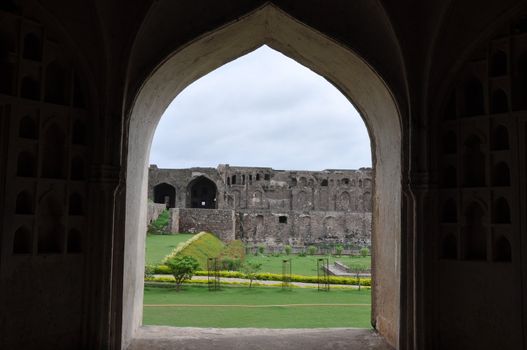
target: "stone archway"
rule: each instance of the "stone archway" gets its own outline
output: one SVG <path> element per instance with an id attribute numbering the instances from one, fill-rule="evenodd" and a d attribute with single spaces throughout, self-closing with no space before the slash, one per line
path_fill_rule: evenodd
<path id="1" fill-rule="evenodd" d="M 187 188 L 187 208 L 213 209 L 217 209 L 217 188 L 216 184 L 205 176 L 200 176 L 197 178 L 192 180 L 189 184 Z"/>
<path id="2" fill-rule="evenodd" d="M 373 191 L 374 214 L 372 226 L 373 257 L 373 292 L 372 323 L 388 342 L 395 346 L 399 343 L 400 319 L 401 207 L 401 152 L 402 146 L 401 123 L 397 105 L 389 88 L 374 70 L 356 53 L 292 18 L 273 5 L 268 4 L 231 24 L 202 37 L 169 56 L 147 79 L 135 99 L 127 129 L 127 152 L 125 250 L 123 312 L 122 339 L 125 348 L 130 342 L 141 323 L 142 314 L 144 247 L 141 229 L 145 226 L 146 218 L 144 210 L 146 198 L 148 152 L 156 126 L 165 109 L 174 98 L 191 83 L 220 66 L 265 44 L 286 55 L 321 75 L 331 82 L 354 104 L 364 119 L 372 141 L 373 161 L 376 170 Z"/>
<path id="3" fill-rule="evenodd" d="M 165 204 L 167 208 L 175 208 L 176 196 L 176 191 L 175 187 L 166 183 L 162 183 L 157 185 L 153 188 L 154 203 Z"/>

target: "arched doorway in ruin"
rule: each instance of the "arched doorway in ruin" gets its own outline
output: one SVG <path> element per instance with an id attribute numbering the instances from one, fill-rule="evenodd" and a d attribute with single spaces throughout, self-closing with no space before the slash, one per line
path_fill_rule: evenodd
<path id="1" fill-rule="evenodd" d="M 154 203 L 165 204 L 167 208 L 175 208 L 176 195 L 176 191 L 175 187 L 169 184 L 165 183 L 160 183 L 162 184 L 155 185 L 153 189 Z"/>
<path id="2" fill-rule="evenodd" d="M 149 148 L 159 119 L 170 102 L 191 83 L 215 69 L 263 45 L 267 45 L 321 75 L 334 84 L 356 107 L 364 119 L 372 141 L 373 161 L 375 176 L 373 191 L 372 251 L 373 263 L 372 324 L 389 343 L 396 346 L 399 342 L 401 311 L 401 199 L 402 195 L 401 176 L 402 133 L 398 107 L 388 86 L 371 67 L 356 53 L 292 18 L 272 4 L 267 4 L 230 25 L 218 29 L 196 40 L 171 55 L 146 79 L 134 101 L 127 130 L 127 153 L 125 242 L 124 289 L 134 293 L 124 293 L 122 306 L 123 318 L 122 339 L 124 348 L 130 343 L 141 324 L 142 314 L 144 250 L 143 228 L 146 218 L 144 213 L 148 175 L 147 171 Z"/>
<path id="3" fill-rule="evenodd" d="M 187 200 L 186 207 L 189 208 L 212 209 L 217 209 L 217 203 L 216 201 L 217 197 L 217 188 L 216 184 L 205 176 L 199 176 L 191 181 L 188 185 L 187 190 Z"/>

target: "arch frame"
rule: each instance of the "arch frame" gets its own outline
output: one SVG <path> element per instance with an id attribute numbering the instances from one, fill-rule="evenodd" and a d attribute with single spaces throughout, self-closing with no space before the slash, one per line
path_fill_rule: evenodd
<path id="1" fill-rule="evenodd" d="M 266 4 L 241 18 L 202 36 L 176 51 L 168 57 L 146 78 L 134 100 L 124 129 L 123 148 L 123 160 L 126 176 L 126 202 L 124 210 L 124 254 L 121 262 L 123 271 L 122 302 L 121 347 L 125 348 L 130 344 L 141 324 L 143 292 L 144 244 L 141 233 L 146 224 L 146 207 L 148 171 L 148 157 L 155 129 L 161 116 L 172 100 L 191 83 L 219 67 L 266 44 L 321 75 L 339 89 L 357 109 L 365 121 L 371 141 L 374 172 L 372 237 L 373 245 L 373 280 L 372 323 L 379 332 L 392 346 L 399 347 L 401 334 L 406 330 L 400 321 L 405 318 L 401 294 L 402 288 L 402 248 L 403 210 L 408 207 L 403 206 L 402 170 L 402 122 L 397 101 L 387 85 L 368 63 L 350 49 L 296 20 L 272 4 Z"/>

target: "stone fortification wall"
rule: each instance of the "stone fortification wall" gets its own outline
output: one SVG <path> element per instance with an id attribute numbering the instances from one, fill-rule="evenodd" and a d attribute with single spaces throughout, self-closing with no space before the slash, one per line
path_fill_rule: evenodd
<path id="1" fill-rule="evenodd" d="M 166 205 L 165 204 L 155 203 L 149 201 L 147 206 L 147 224 L 157 219 L 160 214 L 166 209 Z"/>
<path id="2" fill-rule="evenodd" d="M 313 211 L 309 212 L 288 211 L 280 212 L 254 211 L 256 212 L 238 212 L 236 218 L 236 238 L 241 239 L 248 244 L 259 244 L 263 243 L 271 247 L 275 246 L 290 245 L 294 247 L 303 247 L 311 245 L 336 244 L 350 244 L 356 246 L 368 246 L 372 243 L 370 238 L 372 213 L 357 213 Z"/>
<path id="3" fill-rule="evenodd" d="M 247 243 L 265 243 L 270 246 L 288 244 L 296 246 L 304 246 L 312 244 L 339 243 L 366 246 L 370 245 L 372 196 L 373 190 L 373 172 L 371 168 L 363 168 L 356 170 L 288 171 L 260 167 L 232 167 L 228 165 L 220 165 L 216 168 L 161 169 L 153 164 L 149 170 L 149 196 L 154 202 L 163 203 L 171 207 L 180 209 L 177 217 L 174 216 L 172 232 L 191 231 L 213 231 L 226 232 L 228 227 L 231 234 Z M 235 220 L 223 212 L 223 209 L 235 214 Z M 200 209 L 205 211 L 187 211 L 182 208 Z"/>
<path id="4" fill-rule="evenodd" d="M 235 239 L 235 211 L 227 209 L 221 210 L 216 209 L 182 208 L 176 208 L 171 210 L 172 226 L 172 232 L 188 232 L 197 233 L 203 231 L 211 232 L 220 238 L 222 241 L 227 242 L 231 241 Z"/>

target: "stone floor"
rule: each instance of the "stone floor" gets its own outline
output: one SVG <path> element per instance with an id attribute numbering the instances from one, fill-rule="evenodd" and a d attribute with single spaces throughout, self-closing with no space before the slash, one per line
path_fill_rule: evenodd
<path id="1" fill-rule="evenodd" d="M 137 337 L 127 350 L 165 350 L 170 349 L 187 350 L 199 350 L 203 349 L 218 350 L 264 350 L 269 349 L 276 350 L 280 349 L 325 350 L 349 350 L 369 349 L 378 350 L 394 350 L 385 343 L 381 337 L 371 330 L 365 329 L 339 328 L 327 329 L 259 329 L 255 328 L 233 329 L 203 328 L 179 328 L 163 326 L 144 326 L 138 332 Z"/>

